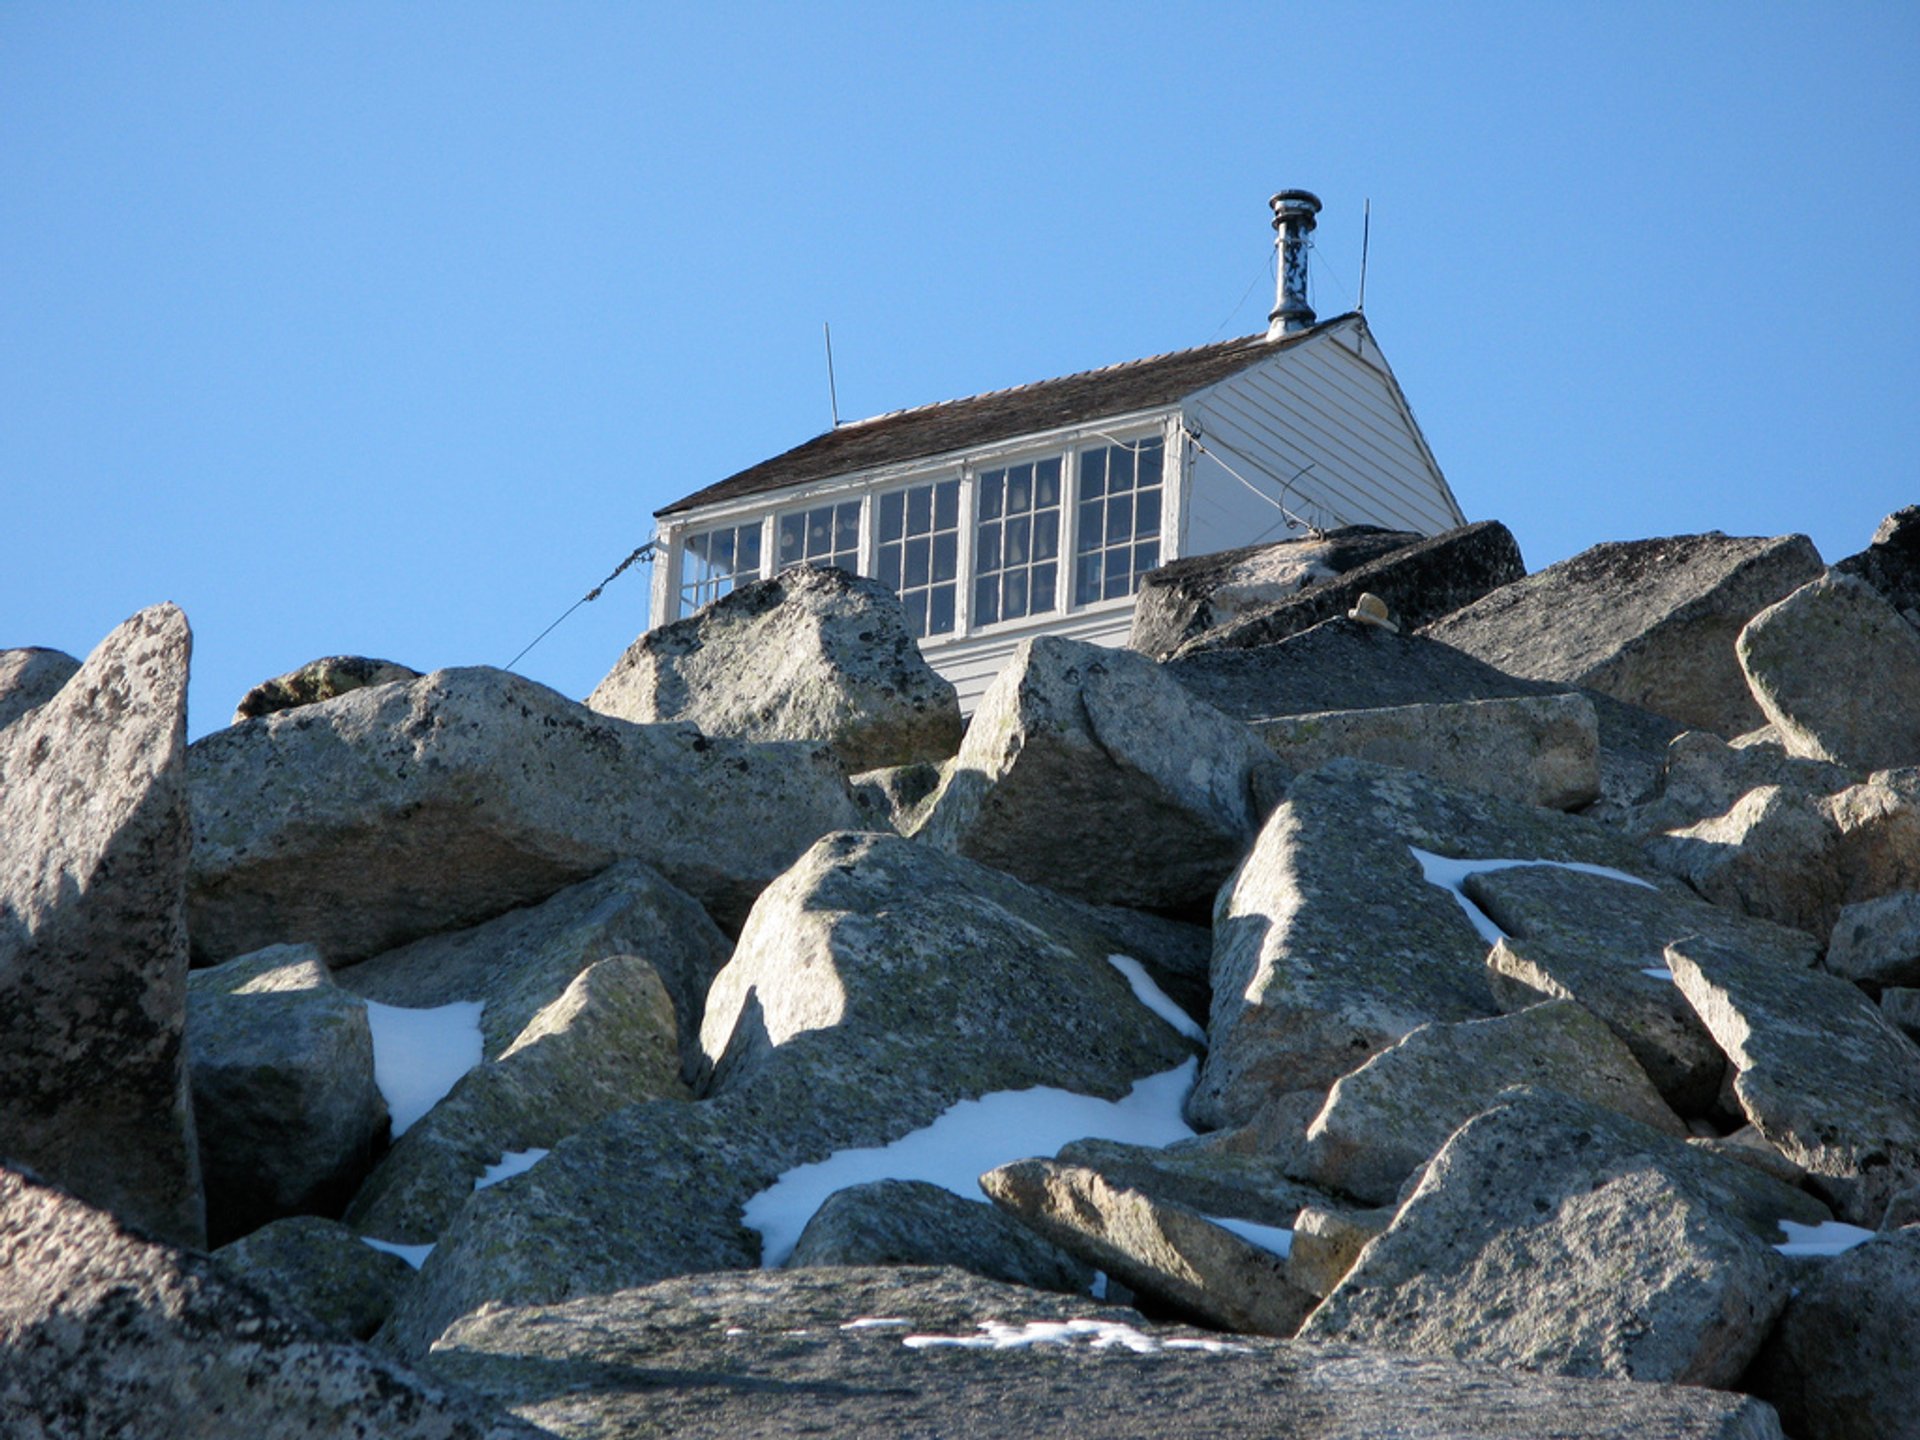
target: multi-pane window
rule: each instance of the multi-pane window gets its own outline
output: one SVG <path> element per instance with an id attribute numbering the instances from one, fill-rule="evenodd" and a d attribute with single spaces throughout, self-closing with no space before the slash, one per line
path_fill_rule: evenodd
<path id="1" fill-rule="evenodd" d="M 680 563 L 680 616 L 685 616 L 734 589 L 739 584 L 759 577 L 762 523 L 756 520 L 742 524 L 699 532 L 684 539 Z"/>
<path id="2" fill-rule="evenodd" d="M 1161 513 L 1163 442 L 1159 437 L 1130 444 L 1094 448 L 1080 452 L 1075 564 L 1074 604 L 1080 605 L 1133 594 L 1141 576 L 1158 565 Z"/>
<path id="3" fill-rule="evenodd" d="M 958 522 L 960 481 L 956 478 L 881 494 L 877 499 L 875 576 L 900 595 L 911 631 L 917 637 L 950 633 L 955 629 L 959 539 Z"/>
<path id="4" fill-rule="evenodd" d="M 777 568 L 783 570 L 798 563 L 838 567 L 851 572 L 856 568 L 859 544 L 861 504 L 858 500 L 820 506 L 781 516 L 778 521 L 777 542 Z"/>
<path id="5" fill-rule="evenodd" d="M 976 484 L 972 624 L 982 625 L 1051 611 L 1056 608 L 1062 460 L 1057 456 L 979 472 Z"/>

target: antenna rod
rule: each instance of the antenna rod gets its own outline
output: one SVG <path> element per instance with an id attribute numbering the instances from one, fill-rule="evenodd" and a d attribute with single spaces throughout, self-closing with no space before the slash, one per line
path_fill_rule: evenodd
<path id="1" fill-rule="evenodd" d="M 1363 212 L 1363 239 L 1356 310 L 1364 313 L 1364 300 L 1370 232 L 1370 197 L 1364 201 Z"/>
<path id="2" fill-rule="evenodd" d="M 840 423 L 837 406 L 837 390 L 835 384 L 833 356 L 831 341 L 830 326 L 823 320 L 823 327 L 830 396 L 830 410 L 833 428 L 837 429 Z"/>

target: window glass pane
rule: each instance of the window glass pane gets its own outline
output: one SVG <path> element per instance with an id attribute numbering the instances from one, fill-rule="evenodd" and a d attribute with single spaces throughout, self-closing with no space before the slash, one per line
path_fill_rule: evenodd
<path id="1" fill-rule="evenodd" d="M 1006 473 L 1006 509 L 1008 514 L 1017 514 L 1030 510 L 1032 502 L 1032 465 L 1024 465 L 1010 468 Z"/>
<path id="2" fill-rule="evenodd" d="M 1037 564 L 1032 571 L 1031 600 L 1031 613 L 1042 613 L 1052 611 L 1055 607 L 1055 593 L 1057 582 L 1057 567 L 1055 563 Z"/>
<path id="3" fill-rule="evenodd" d="M 995 623 L 999 618 L 998 594 L 999 588 L 997 576 L 984 576 L 976 580 L 972 620 L 975 625 Z"/>
<path id="4" fill-rule="evenodd" d="M 1159 546 L 1157 540 L 1134 546 L 1133 555 L 1133 571 L 1136 578 L 1157 567 Z"/>
<path id="5" fill-rule="evenodd" d="M 847 502 L 836 508 L 834 546 L 836 554 L 856 554 L 859 542 L 859 523 L 860 507 L 858 502 Z"/>
<path id="6" fill-rule="evenodd" d="M 1052 457 L 1038 463 L 1036 468 L 1035 489 L 1035 506 L 1042 507 L 1056 505 L 1059 499 L 1061 464 L 1059 457 Z"/>
<path id="7" fill-rule="evenodd" d="M 1095 498 L 1105 495 L 1105 486 L 1107 451 L 1103 449 L 1083 453 L 1080 458 L 1080 491 L 1083 499 Z"/>
<path id="8" fill-rule="evenodd" d="M 1025 564 L 1030 558 L 1028 545 L 1031 523 L 1030 517 L 1022 515 L 1005 521 L 1004 540 L 1004 563 L 1009 567 Z"/>
<path id="9" fill-rule="evenodd" d="M 1140 445 L 1138 452 L 1138 484 L 1142 486 L 1157 486 L 1161 483 L 1164 452 L 1164 442 L 1158 438 Z"/>
<path id="10" fill-rule="evenodd" d="M 1103 552 L 1081 555 L 1076 564 L 1075 604 L 1088 604 L 1100 598 L 1103 558 Z"/>
<path id="11" fill-rule="evenodd" d="M 781 517 L 778 526 L 778 564 L 782 569 L 799 562 L 804 553 L 803 516 L 790 515 Z"/>
<path id="12" fill-rule="evenodd" d="M 1104 522 L 1105 506 L 1103 500 L 1082 501 L 1079 507 L 1079 532 L 1078 547 L 1081 553 L 1098 548 L 1104 543 Z"/>
<path id="13" fill-rule="evenodd" d="M 979 527 L 976 548 L 976 572 L 982 574 L 997 572 L 1001 567 L 1000 524 L 987 524 Z"/>
<path id="14" fill-rule="evenodd" d="M 1032 523 L 1032 552 L 1035 560 L 1046 560 L 1056 555 L 1058 550 L 1058 534 L 1059 514 L 1056 510 L 1035 514 Z"/>
<path id="15" fill-rule="evenodd" d="M 883 543 L 901 539 L 905 508 L 905 496 L 903 492 L 895 491 L 879 497 L 878 539 Z"/>
<path id="16" fill-rule="evenodd" d="M 757 576 L 760 568 L 761 528 L 759 522 L 753 522 L 735 532 L 739 537 L 739 559 L 734 569 L 736 573 L 744 573 L 750 577 Z"/>
<path id="17" fill-rule="evenodd" d="M 1158 533 L 1160 522 L 1160 491 L 1157 487 L 1141 489 L 1136 494 L 1134 535 L 1140 536 Z"/>
<path id="18" fill-rule="evenodd" d="M 928 596 L 924 590 L 910 592 L 902 598 L 910 631 L 917 636 L 927 633 L 926 625 L 928 602 Z"/>
<path id="19" fill-rule="evenodd" d="M 955 622 L 955 590 L 952 584 L 935 587 L 931 592 L 927 628 L 927 634 L 943 634 L 952 632 Z"/>
<path id="20" fill-rule="evenodd" d="M 957 534 L 950 532 L 936 535 L 933 540 L 932 579 L 938 582 L 952 581 L 957 574 Z"/>
<path id="21" fill-rule="evenodd" d="M 934 487 L 934 525 L 936 529 L 948 529 L 956 527 L 958 522 L 959 480 L 947 480 Z"/>
<path id="22" fill-rule="evenodd" d="M 898 544 L 886 544 L 879 547 L 876 556 L 876 578 L 897 592 L 901 587 L 902 546 Z"/>
<path id="23" fill-rule="evenodd" d="M 990 520 L 999 518 L 1003 510 L 1005 486 L 1005 472 L 996 470 L 984 473 L 981 478 L 977 500 L 980 520 Z"/>
<path id="24" fill-rule="evenodd" d="M 1138 577 L 1157 563 L 1162 507 L 1163 442 L 1157 437 L 1133 443 L 1095 447 L 1080 453 L 1080 501 L 1075 541 L 1074 604 L 1128 596 L 1138 590 Z"/>
<path id="25" fill-rule="evenodd" d="M 1003 613 L 1006 618 L 1017 618 L 1028 614 L 1027 598 L 1028 573 L 1023 569 L 1007 572 L 1003 578 Z"/>
<path id="26" fill-rule="evenodd" d="M 932 506 L 932 495 L 929 487 L 917 487 L 907 493 L 907 523 L 910 533 L 924 533 L 929 529 Z"/>
<path id="27" fill-rule="evenodd" d="M 930 540 L 926 537 L 911 538 L 906 542 L 903 587 L 908 590 L 926 586 L 930 579 Z"/>
<path id="28" fill-rule="evenodd" d="M 1131 539 L 1132 534 L 1132 497 L 1124 493 L 1110 493 L 1106 503 L 1106 537 L 1109 543 Z"/>

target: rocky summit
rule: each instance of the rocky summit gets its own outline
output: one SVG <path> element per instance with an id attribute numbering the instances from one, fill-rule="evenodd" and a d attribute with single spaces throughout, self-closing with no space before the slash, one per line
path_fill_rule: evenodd
<path id="1" fill-rule="evenodd" d="M 1034 635 L 964 718 L 886 587 L 832 571 L 789 570 L 638 639 L 584 703 L 507 673 L 334 657 L 260 685 L 225 728 L 186 744 L 187 619 L 169 605 L 136 614 L 83 660 L 32 647 L 0 653 L 0 1438 L 960 1435 L 1821 1440 L 1920 1433 L 1920 598 L 1911 509 L 1829 567 L 1805 537 L 1677 536 L 1609 543 L 1530 575 L 1508 530 L 1489 521 L 1437 536 L 1357 530 L 1179 562 L 1145 580 L 1130 649 Z"/>

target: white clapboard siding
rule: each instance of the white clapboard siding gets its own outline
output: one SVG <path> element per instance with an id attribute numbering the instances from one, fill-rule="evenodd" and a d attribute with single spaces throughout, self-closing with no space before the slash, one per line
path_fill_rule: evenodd
<path id="1" fill-rule="evenodd" d="M 1002 670 L 1022 641 L 1042 633 L 1112 647 L 1124 646 L 1131 632 L 1134 604 L 1129 600 L 1074 614 L 1053 613 L 995 627 L 990 633 L 957 639 L 923 639 L 921 648 L 929 664 L 956 688 L 962 713 L 971 716 L 982 694 Z"/>
<path id="2" fill-rule="evenodd" d="M 1222 461 L 1308 523 L 1323 526 L 1363 523 L 1432 534 L 1466 523 L 1387 370 L 1368 359 L 1378 353 L 1358 321 L 1341 342 L 1297 347 L 1195 394 L 1183 408 L 1217 458 L 1194 455 L 1181 553 L 1194 554 L 1288 537 L 1291 533 L 1281 512 L 1222 469 Z"/>

